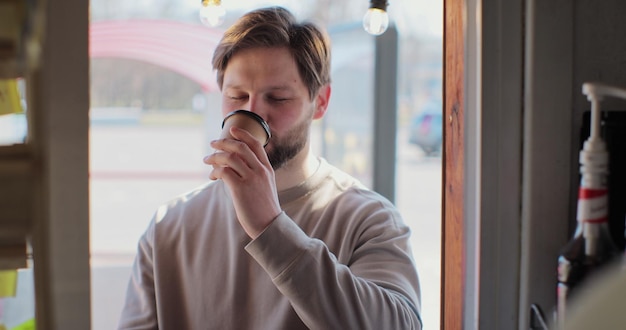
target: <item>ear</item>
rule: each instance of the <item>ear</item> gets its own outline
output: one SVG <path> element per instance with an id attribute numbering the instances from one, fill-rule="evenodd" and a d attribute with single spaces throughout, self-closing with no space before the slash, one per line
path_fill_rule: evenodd
<path id="1" fill-rule="evenodd" d="M 331 88 L 328 83 L 320 88 L 315 98 L 315 111 L 313 119 L 319 119 L 323 117 L 327 110 L 329 103 L 331 92 Z"/>

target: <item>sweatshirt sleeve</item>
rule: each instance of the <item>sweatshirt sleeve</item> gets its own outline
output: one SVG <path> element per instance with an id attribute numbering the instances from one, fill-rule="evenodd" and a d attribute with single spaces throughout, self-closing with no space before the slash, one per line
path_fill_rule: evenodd
<path id="1" fill-rule="evenodd" d="M 124 305 L 119 322 L 118 329 L 130 330 L 149 329 L 158 329 L 157 322 L 153 265 L 153 241 L 155 225 L 153 220 L 139 242 L 137 254 L 132 267 Z"/>
<path id="2" fill-rule="evenodd" d="M 421 329 L 419 297 L 419 285 L 408 242 L 409 230 L 407 226 L 389 226 L 388 222 L 374 222 L 363 234 L 355 248 L 349 265 L 341 264 L 329 250 L 323 241 L 308 236 L 285 213 L 281 213 L 262 234 L 246 246 L 246 251 L 268 272 L 279 291 L 290 300 L 292 306 L 303 322 L 311 329 Z"/>

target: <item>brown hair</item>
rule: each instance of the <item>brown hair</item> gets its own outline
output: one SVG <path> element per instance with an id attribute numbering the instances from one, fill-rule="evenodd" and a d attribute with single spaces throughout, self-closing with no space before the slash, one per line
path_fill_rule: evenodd
<path id="1" fill-rule="evenodd" d="M 241 50 L 258 47 L 288 47 L 297 65 L 300 75 L 308 89 L 310 98 L 314 98 L 320 87 L 330 82 L 330 41 L 326 33 L 310 22 L 298 23 L 293 15 L 287 10 L 281 7 L 270 7 L 252 11 L 246 14 L 226 30 L 215 50 L 212 61 L 213 68 L 217 71 L 217 83 L 221 90 L 223 85 L 224 73 L 231 57 Z"/>

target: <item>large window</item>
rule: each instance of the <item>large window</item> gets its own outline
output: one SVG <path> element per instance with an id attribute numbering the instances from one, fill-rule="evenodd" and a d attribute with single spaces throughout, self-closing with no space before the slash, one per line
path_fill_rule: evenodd
<path id="1" fill-rule="evenodd" d="M 125 38 L 109 38 L 104 45 L 92 28 L 90 160 L 91 213 L 92 321 L 94 330 L 114 328 L 118 318 L 137 242 L 158 205 L 207 181 L 208 171 L 201 159 L 209 152 L 208 141 L 218 136 L 221 120 L 218 90 L 212 84 L 212 72 L 205 68 L 210 57 L 196 66 L 197 71 L 206 70 L 206 82 L 181 68 L 166 67 L 161 58 L 142 59 L 140 55 L 121 52 L 133 45 L 116 46 L 116 42 L 134 40 L 129 31 L 139 31 L 147 40 L 142 43 L 148 54 L 160 54 L 166 51 L 158 46 L 166 36 L 150 40 L 150 29 L 138 27 L 134 24 L 168 24 L 168 29 L 184 28 L 205 33 L 209 42 L 193 46 L 178 37 L 180 45 L 211 54 L 211 40 L 218 38 L 221 30 L 202 27 L 197 17 L 200 1 L 175 2 L 167 0 L 134 2 L 93 0 L 91 4 L 92 26 L 108 24 L 108 36 L 114 35 L 116 24 L 131 24 L 137 29 L 124 28 Z M 387 111 L 397 111 L 396 204 L 413 232 L 413 251 L 422 283 L 422 310 L 425 327 L 432 329 L 439 328 L 441 205 L 441 139 L 442 13 L 440 0 L 436 6 L 411 0 L 390 1 L 389 14 L 399 33 L 398 108 Z M 327 117 L 315 124 L 313 132 L 314 151 L 355 176 L 371 187 L 373 171 L 373 100 L 363 95 L 373 95 L 374 38 L 362 29 L 360 21 L 369 4 L 366 0 L 332 1 L 247 1 L 221 0 L 228 12 L 223 28 L 247 10 L 267 5 L 282 5 L 292 10 L 301 19 L 312 19 L 325 25 L 330 32 L 333 44 L 333 93 Z M 108 46 L 119 52 L 107 53 L 102 49 Z"/>

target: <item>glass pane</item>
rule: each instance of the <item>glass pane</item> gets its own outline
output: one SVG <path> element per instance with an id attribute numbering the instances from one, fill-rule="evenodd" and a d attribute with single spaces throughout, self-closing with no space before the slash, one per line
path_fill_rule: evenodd
<path id="1" fill-rule="evenodd" d="M 398 68 L 398 122 L 396 180 L 396 203 L 405 220 L 412 227 L 412 237 L 413 251 L 422 286 L 422 310 L 425 329 L 440 329 L 441 227 L 441 208 L 442 164 L 441 160 L 442 138 L 442 124 L 443 105 L 442 101 L 443 15 L 443 1 L 414 1 L 406 0 L 399 4 L 397 0 L 390 3 L 390 14 L 398 24 L 400 49 Z"/>
<path id="2" fill-rule="evenodd" d="M 137 242 L 158 206 L 174 197 L 206 182 L 208 173 L 201 160 L 210 150 L 208 142 L 218 136 L 221 117 L 219 110 L 220 98 L 214 87 L 194 80 L 183 72 L 165 68 L 157 63 L 159 59 L 148 61 L 125 54 L 107 54 L 105 46 L 120 52 L 119 43 L 129 38 L 109 39 L 106 45 L 94 31 L 94 24 L 115 21 L 153 23 L 155 19 L 201 27 L 209 34 L 220 35 L 220 29 L 209 29 L 201 26 L 197 14 L 201 1 L 174 2 L 169 0 L 129 2 L 120 0 L 91 0 L 92 38 L 90 136 L 91 213 L 92 321 L 94 330 L 116 328 Z M 439 328 L 440 226 L 440 157 L 437 151 L 430 153 L 410 142 L 411 122 L 429 106 L 436 112 L 441 82 L 441 27 L 441 11 L 409 0 L 397 0 L 390 4 L 389 15 L 396 22 L 400 38 L 397 181 L 396 203 L 408 224 L 413 228 L 413 249 L 422 284 L 422 308 L 425 327 L 432 329 Z M 368 5 L 366 0 L 326 1 L 241 1 L 221 0 L 228 13 L 222 29 L 247 10 L 268 5 L 284 5 L 301 18 L 313 18 L 327 26 L 333 41 L 333 91 L 327 117 L 313 125 L 313 151 L 361 180 L 369 187 L 372 183 L 372 143 L 373 99 L 362 92 L 373 87 L 374 39 L 363 31 L 360 21 Z M 423 130 L 437 128 L 436 115 L 429 123 L 418 125 Z M 212 72 L 208 69 L 205 74 L 212 83 Z M 204 51 L 211 53 L 210 46 L 203 46 Z M 201 62 L 197 70 L 205 70 Z"/>
<path id="3" fill-rule="evenodd" d="M 0 79 L 0 147 L 17 144 L 22 144 L 26 142 L 28 132 L 27 128 L 26 109 L 26 91 L 25 80 L 21 78 L 15 79 Z"/>
<path id="4" fill-rule="evenodd" d="M 35 320 L 35 303 L 34 276 L 33 267 L 14 270 L 0 270 L 0 329 L 33 329 L 33 325 Z"/>
<path id="5" fill-rule="evenodd" d="M 321 123 L 323 134 L 322 139 L 318 141 L 313 136 L 313 143 L 321 145 L 321 149 L 315 153 L 323 156 L 332 164 L 341 168 L 371 188 L 373 183 L 373 171 L 372 164 L 369 160 L 373 157 L 373 143 L 372 139 L 374 111 L 373 106 L 373 93 L 369 93 L 370 97 L 363 95 L 365 91 L 371 91 L 373 87 L 374 65 L 374 38 L 363 30 L 362 26 L 359 21 L 358 24 L 342 24 L 329 27 L 329 33 L 333 42 L 332 85 L 332 95 L 328 110 Z"/>

